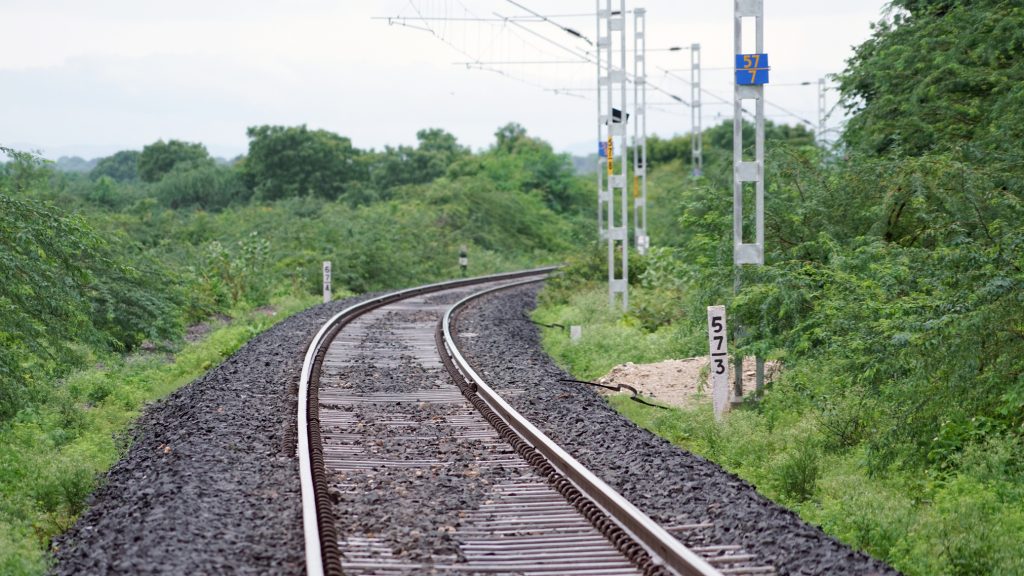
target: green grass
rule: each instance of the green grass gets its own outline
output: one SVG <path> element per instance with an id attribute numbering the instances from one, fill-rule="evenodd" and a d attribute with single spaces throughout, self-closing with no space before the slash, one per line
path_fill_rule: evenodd
<path id="1" fill-rule="evenodd" d="M 568 303 L 548 305 L 537 309 L 532 316 L 535 321 L 545 324 L 578 325 L 583 327 L 582 338 L 576 343 L 570 342 L 568 329 L 543 331 L 544 347 L 553 358 L 579 378 L 588 379 L 595 378 L 606 373 L 624 358 L 634 362 L 651 362 L 665 359 L 687 346 L 676 327 L 666 326 L 651 332 L 645 330 L 637 318 L 608 310 L 608 293 L 605 288 L 592 288 L 573 293 Z"/>
<path id="2" fill-rule="evenodd" d="M 611 396 L 608 401 L 619 412 L 650 431 L 711 460 L 755 485 L 761 494 L 797 512 L 803 518 L 855 548 L 862 549 L 909 575 L 1024 574 L 1024 511 L 1020 506 L 1024 488 L 999 474 L 987 477 L 983 470 L 1003 469 L 1013 463 L 1000 461 L 1000 452 L 1011 453 L 1002 442 L 993 442 L 989 451 L 975 456 L 988 461 L 966 473 L 938 481 L 903 473 L 874 478 L 867 472 L 861 448 L 838 454 L 824 451 L 817 425 L 810 417 L 770 426 L 768 418 L 753 407 L 733 411 L 722 424 L 714 422 L 709 402 L 690 409 L 657 410 L 628 400 L 625 396 Z"/>
<path id="3" fill-rule="evenodd" d="M 202 340 L 183 346 L 169 363 L 165 353 L 137 354 L 122 358 L 113 356 L 93 360 L 94 367 L 73 374 L 64 381 L 45 404 L 23 410 L 0 431 L 0 575 L 41 575 L 48 568 L 50 540 L 70 527 L 84 509 L 87 496 L 96 488 L 104 474 L 128 448 L 127 431 L 145 405 L 165 396 L 198 377 L 233 353 L 254 336 L 287 317 L 316 303 L 313 297 L 286 297 L 272 302 L 277 314 L 271 316 L 259 311 L 240 312 L 231 323 L 218 326 Z"/>
<path id="4" fill-rule="evenodd" d="M 723 423 L 715 422 L 708 398 L 687 409 L 660 410 L 629 401 L 625 396 L 612 396 L 607 400 L 617 411 L 650 431 L 711 460 L 755 485 L 761 494 L 797 512 L 804 519 L 851 546 L 867 552 L 909 575 L 1024 575 L 1024 486 L 1019 459 L 1021 437 L 997 437 L 964 450 L 956 472 L 940 474 L 930 470 L 870 469 L 866 443 L 837 444 L 834 429 L 842 414 L 822 414 L 809 408 L 788 385 L 786 373 L 760 405 L 746 405 L 730 413 Z M 692 355 L 694 336 L 663 325 L 651 333 L 639 328 L 631 317 L 607 312 L 607 293 L 583 290 L 571 293 L 568 302 L 543 301 L 532 317 L 539 322 L 583 325 L 583 339 L 571 344 L 564 329 L 543 329 L 543 344 L 552 358 L 578 378 L 592 379 L 625 362 L 649 362 Z"/>

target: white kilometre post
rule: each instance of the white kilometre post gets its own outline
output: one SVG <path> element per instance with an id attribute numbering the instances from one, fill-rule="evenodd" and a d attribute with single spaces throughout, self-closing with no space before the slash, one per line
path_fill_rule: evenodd
<path id="1" fill-rule="evenodd" d="M 621 295 L 622 311 L 628 310 L 628 174 L 629 164 L 626 160 L 626 124 L 628 120 L 626 92 L 626 51 L 625 0 L 617 0 L 618 10 L 612 10 L 613 0 L 604 0 L 604 9 L 598 0 L 598 33 L 597 44 L 598 52 L 605 50 L 605 66 L 598 80 L 599 92 L 605 91 L 599 123 L 599 142 L 605 142 L 606 162 L 604 187 L 598 197 L 607 198 L 607 212 L 605 217 L 608 247 L 608 271 L 609 301 L 611 308 L 616 306 L 616 295 Z M 618 63 L 616 67 L 613 56 L 618 53 Z M 620 160 L 616 165 L 616 152 Z"/>
<path id="2" fill-rule="evenodd" d="M 322 265 L 323 277 L 323 303 L 327 303 L 331 301 L 332 297 L 331 274 L 331 261 L 323 261 Z"/>
<path id="3" fill-rule="evenodd" d="M 649 237 L 647 233 L 647 178 L 646 174 L 647 162 L 646 127 L 646 27 L 645 8 L 635 8 L 634 13 L 634 109 L 633 163 L 634 169 L 633 194 L 634 236 L 638 253 L 644 256 L 649 246 Z"/>
<path id="4" fill-rule="evenodd" d="M 745 264 L 764 265 L 764 140 L 765 108 L 764 85 L 768 83 L 769 64 L 768 57 L 764 52 L 764 33 L 763 0 L 734 0 L 734 42 L 736 59 L 734 93 L 734 212 L 733 216 L 735 280 L 734 291 L 738 293 L 740 289 L 739 267 Z M 753 161 L 744 160 L 743 123 L 743 100 L 755 100 L 755 152 Z M 755 187 L 755 238 L 753 243 L 746 243 L 743 233 L 744 211 L 744 187 L 745 183 L 753 183 Z M 755 44 L 753 53 L 745 52 L 743 44 L 743 18 L 753 18 L 755 27 Z M 741 399 L 743 394 L 742 379 L 742 356 L 736 354 L 734 358 L 734 399 Z M 738 327 L 737 335 L 743 330 Z M 757 372 L 763 375 L 763 369 Z"/>
<path id="5" fill-rule="evenodd" d="M 692 161 L 693 168 L 692 175 L 697 178 L 703 175 L 702 116 L 702 109 L 701 98 L 702 94 L 701 81 L 701 46 L 698 42 L 691 45 L 691 126 L 692 134 L 691 139 Z"/>
<path id="6" fill-rule="evenodd" d="M 728 348 L 725 306 L 708 306 L 708 326 L 710 357 L 710 365 L 709 380 L 711 387 L 714 413 L 716 420 L 721 420 L 724 413 L 729 409 Z"/>

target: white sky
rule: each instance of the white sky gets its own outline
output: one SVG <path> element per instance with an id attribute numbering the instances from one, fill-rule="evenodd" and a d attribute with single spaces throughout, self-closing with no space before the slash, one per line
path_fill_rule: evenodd
<path id="1" fill-rule="evenodd" d="M 594 64 L 496 66 L 508 76 L 454 64 L 461 61 L 566 60 L 572 55 L 512 24 L 497 22 L 419 22 L 435 32 L 389 24 L 371 16 L 484 17 L 527 15 L 507 0 L 177 0 L 173 3 L 144 0 L 5 0 L 0 3 L 0 144 L 43 151 L 45 156 L 78 155 L 89 158 L 143 146 L 160 138 L 204 142 L 214 155 L 231 157 L 247 150 L 246 126 L 262 124 L 306 124 L 348 136 L 361 149 L 414 142 L 417 129 L 439 126 L 455 134 L 461 142 L 479 149 L 491 144 L 496 127 L 514 120 L 561 150 L 584 154 L 595 148 Z M 773 72 L 766 99 L 814 123 L 817 116 L 817 86 L 786 86 L 842 70 L 852 48 L 870 35 L 869 23 L 878 20 L 886 0 L 765 0 L 765 42 Z M 647 8 L 648 81 L 689 101 L 690 86 L 662 72 L 689 68 L 689 53 L 651 50 L 696 43 L 703 45 L 704 88 L 731 99 L 731 73 L 732 57 L 732 0 L 647 0 L 626 5 Z M 690 130 L 690 108 L 674 105 L 648 114 L 648 132 L 666 136 Z M 547 14 L 593 14 L 594 0 L 516 0 L 527 8 Z M 548 23 L 523 25 L 568 48 L 587 51 L 590 47 Z M 704 96 L 704 127 L 727 118 L 732 109 Z M 594 39 L 594 16 L 554 19 Z M 543 88 L 584 88 L 585 99 L 555 94 Z M 770 119 L 792 123 L 798 120 L 769 107 Z M 648 102 L 668 102 L 665 96 L 649 90 Z M 829 93 L 829 107 L 838 95 Z"/>

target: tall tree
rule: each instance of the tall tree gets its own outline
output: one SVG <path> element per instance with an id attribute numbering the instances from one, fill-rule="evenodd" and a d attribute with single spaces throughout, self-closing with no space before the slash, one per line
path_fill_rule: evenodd
<path id="1" fill-rule="evenodd" d="M 101 177 L 105 176 L 119 182 L 133 181 L 138 179 L 138 165 L 141 152 L 134 150 L 122 150 L 110 156 L 100 159 L 96 166 L 90 171 L 90 178 L 98 181 Z"/>
<path id="2" fill-rule="evenodd" d="M 519 142 L 527 137 L 526 129 L 521 125 L 515 122 L 511 122 L 498 129 L 495 133 L 496 141 L 495 148 L 500 151 L 512 152 Z"/>
<path id="3" fill-rule="evenodd" d="M 242 169 L 245 181 L 257 198 L 269 200 L 300 196 L 312 196 L 330 199 L 336 199 L 345 195 L 353 181 L 364 180 L 364 166 L 357 162 L 360 152 L 353 147 L 349 139 L 324 130 L 309 130 L 305 125 L 290 127 L 266 125 L 248 128 L 249 152 Z"/>
<path id="4" fill-rule="evenodd" d="M 419 182 L 428 182 L 445 174 L 449 166 L 460 158 L 467 156 L 470 150 L 459 145 L 455 136 L 441 129 L 432 128 L 418 131 L 416 135 L 418 140 L 418 146 L 412 156 L 415 173 Z"/>
<path id="5" fill-rule="evenodd" d="M 190 143 L 177 140 L 170 140 L 166 142 L 160 140 L 144 147 L 138 159 L 138 175 L 144 182 L 157 182 L 178 164 L 182 162 L 213 163 L 204 145 L 200 143 Z"/>
<path id="6" fill-rule="evenodd" d="M 414 148 L 409 146 L 387 147 L 381 152 L 373 152 L 365 156 L 371 184 L 381 191 L 400 185 L 428 183 L 445 174 L 453 163 L 468 156 L 470 152 L 468 148 L 459 145 L 455 136 L 441 129 L 433 128 L 417 131 L 418 146 Z"/>

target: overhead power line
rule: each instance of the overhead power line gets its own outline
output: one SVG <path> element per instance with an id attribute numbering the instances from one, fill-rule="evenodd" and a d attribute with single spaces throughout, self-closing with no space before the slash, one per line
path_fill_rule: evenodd
<path id="1" fill-rule="evenodd" d="M 438 33 L 428 22 L 449 20 L 453 18 L 429 18 L 424 16 L 415 3 L 410 0 L 409 3 L 418 16 L 414 17 L 393 17 L 377 18 L 387 20 L 390 25 L 397 25 L 428 32 L 433 36 L 470 60 L 461 64 L 468 68 L 485 71 L 497 74 L 505 78 L 519 82 L 533 87 L 559 95 L 567 96 L 576 98 L 587 99 L 586 97 L 555 88 L 553 88 L 512 75 L 502 70 L 493 67 L 473 56 Z M 417 26 L 406 23 L 406 19 L 423 22 L 424 26 Z M 508 18 L 501 17 L 492 19 L 497 22 L 509 22 Z"/>
<path id="2" fill-rule="evenodd" d="M 389 23 L 408 20 L 427 22 L 489 22 L 500 23 L 512 19 L 525 22 L 543 22 L 543 20 L 533 17 L 520 17 L 500 18 L 494 17 L 490 18 L 484 17 L 453 17 L 449 16 L 441 17 L 423 17 L 401 16 L 372 16 L 370 20 L 381 20 L 388 21 Z"/>
<path id="3" fill-rule="evenodd" d="M 545 16 L 536 12 L 513 0 L 505 0 L 509 3 L 554 26 L 573 36 L 585 41 L 588 45 L 593 46 L 593 42 L 588 38 L 578 31 L 563 25 L 557 23 Z"/>
<path id="4" fill-rule="evenodd" d="M 549 92 L 559 95 L 567 96 L 586 100 L 590 99 L 582 95 L 572 93 L 563 89 L 553 88 L 521 78 L 511 75 L 504 71 L 496 68 L 475 64 L 466 64 L 467 68 L 490 72 L 497 74 L 509 79 Z"/>
<path id="5" fill-rule="evenodd" d="M 597 64 L 591 55 L 590 51 L 581 52 L 567 46 L 543 35 L 517 22 L 510 22 L 510 23 L 539 38 L 575 56 L 584 60 L 588 63 Z M 688 104 L 685 100 L 657 85 L 652 83 L 648 80 L 647 85 L 652 89 L 674 100 Z M 630 82 L 635 81 L 634 75 L 625 72 L 626 77 Z M 498 16 L 502 15 L 494 13 Z"/>
<path id="6" fill-rule="evenodd" d="M 576 64 L 588 63 L 583 60 L 506 60 L 504 61 L 488 61 L 454 62 L 451 64 L 458 65 L 481 64 L 486 65 L 553 65 Z"/>
<path id="7" fill-rule="evenodd" d="M 701 87 L 701 92 L 708 95 L 725 104 L 732 106 L 733 102 L 705 88 Z M 690 84 L 690 80 L 684 78 L 663 68 L 659 67 L 659 68 L 664 74 L 680 80 L 689 85 Z M 747 114 L 752 117 L 754 117 L 752 113 L 744 108 L 741 108 L 742 112 Z"/>
<path id="8" fill-rule="evenodd" d="M 534 16 L 483 17 L 475 16 L 462 17 L 450 16 L 425 17 L 396 15 L 392 16 L 371 16 L 370 20 L 398 21 L 403 20 L 429 21 L 452 22 L 493 22 L 497 23 L 515 20 L 520 22 L 539 23 L 555 18 L 572 18 L 583 17 L 592 18 L 596 15 L 593 13 L 579 13 L 575 14 L 554 14 L 540 17 Z M 627 10 L 627 14 L 633 11 Z"/>
<path id="9" fill-rule="evenodd" d="M 371 18 L 378 20 L 384 20 L 391 24 L 428 32 L 436 38 L 467 58 L 469 60 L 454 63 L 469 69 L 487 71 L 555 94 L 582 98 L 586 98 L 574 92 L 587 92 L 593 90 L 584 88 L 554 88 L 514 76 L 495 67 L 505 65 L 589 64 L 597 64 L 590 50 L 577 50 L 536 31 L 523 24 L 526 23 L 548 23 L 561 29 L 571 35 L 593 45 L 591 40 L 575 30 L 555 22 L 552 18 L 585 17 L 593 17 L 594 13 L 565 14 L 545 16 L 514 0 L 505 0 L 521 9 L 530 13 L 530 16 L 508 16 L 492 11 L 494 17 L 490 18 L 473 15 L 469 17 L 426 17 L 413 1 L 408 1 L 417 16 L 380 16 Z M 497 61 L 483 61 L 454 44 L 436 31 L 429 23 L 450 21 L 507 23 L 559 49 L 576 58 L 575 60 Z M 691 106 L 690 102 L 647 79 L 646 85 L 674 101 L 673 105 Z M 673 46 L 665 48 L 649 49 L 647 51 L 677 51 L 690 50 L 689 46 Z M 636 81 L 635 75 L 624 70 L 627 81 L 631 83 Z M 421 22 L 424 26 L 411 25 L 408 21 Z M 656 108 L 661 111 L 671 113 L 663 108 Z M 634 12 L 628 9 L 626 13 Z"/>

